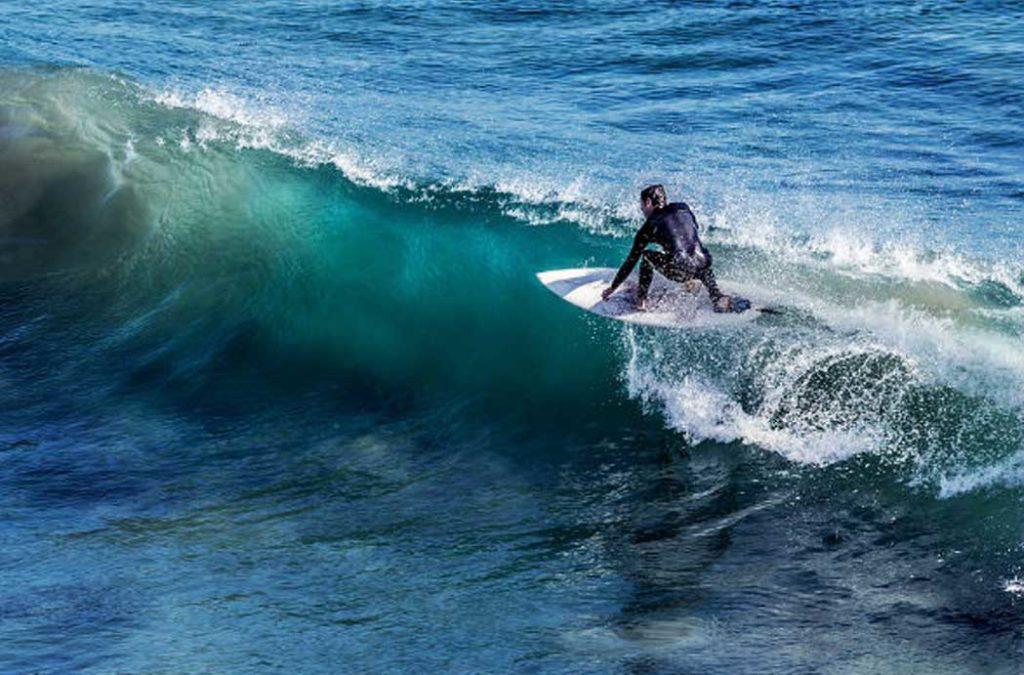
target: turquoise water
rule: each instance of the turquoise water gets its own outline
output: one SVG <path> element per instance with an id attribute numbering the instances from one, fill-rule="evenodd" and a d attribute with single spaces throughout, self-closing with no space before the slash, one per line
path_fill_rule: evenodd
<path id="1" fill-rule="evenodd" d="M 625 7 L 598 1 L 571 6 L 552 3 L 195 3 L 2 5 L 0 53 L 0 613 L 0 662 L 6 672 L 488 671 L 599 672 L 1019 672 L 1024 662 L 1024 284 L 1022 278 L 1024 15 L 1011 3 L 714 3 Z M 733 329 L 667 332 L 605 322 L 558 301 L 534 280 L 537 270 L 619 263 L 638 221 L 636 191 L 655 180 L 695 207 L 724 286 L 787 308 Z"/>

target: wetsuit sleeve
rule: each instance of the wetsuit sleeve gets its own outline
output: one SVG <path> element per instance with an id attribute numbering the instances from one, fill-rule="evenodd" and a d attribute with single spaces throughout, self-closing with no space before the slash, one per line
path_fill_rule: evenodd
<path id="1" fill-rule="evenodd" d="M 638 261 L 644 249 L 648 244 L 650 240 L 651 226 L 648 220 L 640 229 L 637 233 L 630 251 L 611 284 L 610 288 L 615 289 L 628 277 Z"/>

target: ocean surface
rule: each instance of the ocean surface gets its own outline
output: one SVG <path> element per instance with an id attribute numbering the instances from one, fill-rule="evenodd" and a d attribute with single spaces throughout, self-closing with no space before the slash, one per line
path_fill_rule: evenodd
<path id="1" fill-rule="evenodd" d="M 0 671 L 107 672 L 1021 673 L 1024 657 L 1024 4 L 994 1 L 698 2 L 389 1 L 0 1 Z M 668 331 L 607 322 L 559 301 L 534 279 L 539 270 L 619 264 L 641 219 L 636 194 L 653 181 L 695 209 L 723 287 L 785 309 L 730 328 Z"/>

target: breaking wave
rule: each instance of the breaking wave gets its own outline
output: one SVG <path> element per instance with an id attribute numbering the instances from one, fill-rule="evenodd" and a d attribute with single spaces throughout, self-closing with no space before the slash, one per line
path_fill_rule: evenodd
<path id="1" fill-rule="evenodd" d="M 551 416 L 550 407 L 570 397 L 602 396 L 617 370 L 631 396 L 692 444 L 708 440 L 751 444 L 813 467 L 869 456 L 942 496 L 995 487 L 1018 487 L 1024 477 L 1024 296 L 1017 261 L 988 259 L 913 242 L 865 239 L 866 224 L 837 218 L 832 228 L 804 230 L 739 192 L 704 219 L 724 286 L 777 305 L 785 312 L 731 329 L 670 332 L 595 323 L 550 298 L 533 284 L 533 271 L 564 266 L 615 263 L 635 222 L 632 198 L 610 199 L 578 177 L 561 186 L 528 177 L 495 181 L 413 175 L 340 142 L 303 135 L 300 124 L 278 110 L 216 90 L 154 92 L 123 79 L 79 69 L 20 70 L 0 74 L 0 163 L 2 279 L 21 302 L 5 315 L 2 338 L 12 345 L 41 331 L 38 309 L 69 318 L 88 307 L 88 345 L 75 348 L 86 361 L 116 360 L 126 382 L 197 387 L 243 343 L 246 355 L 292 370 L 301 362 L 304 376 L 452 398 L 532 399 L 531 414 Z M 597 357 L 577 349 L 581 341 L 594 346 Z M 47 340 L 66 340 L 52 325 Z"/>

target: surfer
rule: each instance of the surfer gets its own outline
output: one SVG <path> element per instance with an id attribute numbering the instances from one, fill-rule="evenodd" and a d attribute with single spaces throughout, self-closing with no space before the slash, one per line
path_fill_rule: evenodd
<path id="1" fill-rule="evenodd" d="M 607 300 L 628 276 L 638 261 L 642 258 L 635 300 L 637 310 L 646 310 L 647 295 L 656 270 L 670 280 L 686 284 L 696 290 L 695 282 L 702 283 L 707 289 L 715 312 L 742 312 L 751 305 L 748 300 L 723 294 L 718 288 L 712 268 L 712 257 L 698 237 L 696 220 L 692 212 L 684 202 L 668 203 L 664 187 L 656 183 L 641 190 L 641 208 L 646 220 L 635 236 L 631 250 L 608 288 L 602 292 L 602 299 Z M 659 245 L 663 251 L 646 249 L 649 244 Z"/>

